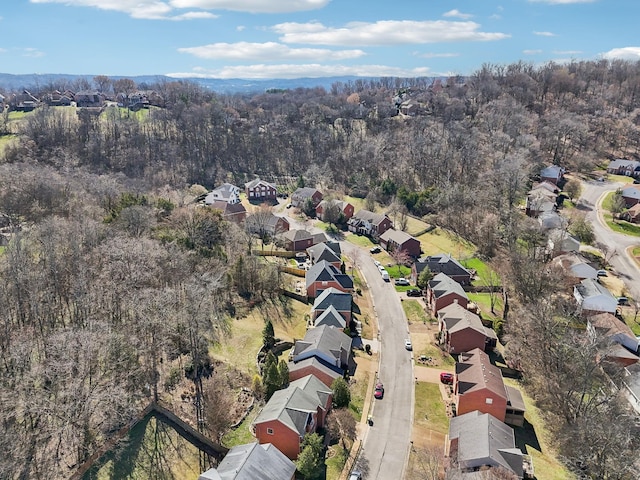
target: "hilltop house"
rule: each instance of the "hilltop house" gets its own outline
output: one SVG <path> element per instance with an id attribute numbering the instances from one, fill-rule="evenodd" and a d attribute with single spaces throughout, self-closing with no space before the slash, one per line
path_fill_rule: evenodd
<path id="1" fill-rule="evenodd" d="M 246 183 L 245 184 L 245 191 L 247 199 L 252 203 L 271 202 L 275 202 L 277 199 L 277 189 L 276 185 L 267 182 L 258 178 Z"/>
<path id="2" fill-rule="evenodd" d="M 302 208 L 307 201 L 310 201 L 314 209 L 316 208 L 323 198 L 323 194 L 318 190 L 314 188 L 308 187 L 303 187 L 295 190 L 291 197 L 291 204 L 293 207 Z"/>
<path id="3" fill-rule="evenodd" d="M 348 230 L 357 234 L 369 236 L 373 238 L 377 238 L 393 226 L 391 219 L 387 216 L 382 214 L 377 214 L 367 210 L 361 209 L 352 217 L 347 221 Z"/>
<path id="4" fill-rule="evenodd" d="M 209 205 L 216 201 L 222 201 L 226 202 L 230 204 L 235 204 L 240 203 L 240 189 L 236 186 L 228 183 L 224 183 L 218 187 L 217 187 L 207 194 L 204 200 L 205 204 Z"/>
<path id="5" fill-rule="evenodd" d="M 387 252 L 400 251 L 404 251 L 413 259 L 419 257 L 421 250 L 421 245 L 419 240 L 405 232 L 388 228 L 380 237 L 380 244 Z"/>

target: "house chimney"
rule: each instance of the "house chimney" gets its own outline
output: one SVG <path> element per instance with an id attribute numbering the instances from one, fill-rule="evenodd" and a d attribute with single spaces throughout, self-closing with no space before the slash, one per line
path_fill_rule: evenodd
<path id="1" fill-rule="evenodd" d="M 457 298 L 455 298 L 454 301 L 455 304 L 458 304 L 459 303 Z"/>

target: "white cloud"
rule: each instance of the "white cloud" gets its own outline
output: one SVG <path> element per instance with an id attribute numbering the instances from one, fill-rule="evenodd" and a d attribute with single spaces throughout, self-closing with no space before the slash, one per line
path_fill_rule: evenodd
<path id="1" fill-rule="evenodd" d="M 156 0 L 30 0 L 31 3 L 60 3 L 66 6 L 85 7 L 91 7 L 103 10 L 116 11 L 128 14 L 133 18 L 140 19 L 163 20 L 172 20 L 177 21 L 199 19 L 206 19 L 217 18 L 218 16 L 208 12 L 197 11 L 181 13 L 177 13 L 174 6 L 166 1 Z"/>
<path id="2" fill-rule="evenodd" d="M 456 9 L 453 9 L 443 14 L 444 17 L 454 17 L 464 19 L 468 19 L 473 17 L 473 15 L 471 14 L 465 14 Z"/>
<path id="3" fill-rule="evenodd" d="M 546 31 L 533 31 L 533 34 L 539 36 L 552 37 L 556 36 L 556 34 Z"/>
<path id="4" fill-rule="evenodd" d="M 544 3 L 556 5 L 563 4 L 570 4 L 587 3 L 591 3 L 596 0 L 529 0 L 529 2 L 534 3 Z"/>
<path id="5" fill-rule="evenodd" d="M 35 48 L 22 48 L 23 52 L 25 52 L 21 55 L 25 57 L 36 58 L 43 57 L 45 54 L 41 51 Z"/>
<path id="6" fill-rule="evenodd" d="M 582 51 L 576 50 L 567 50 L 563 51 L 559 50 L 555 50 L 551 52 L 554 54 L 561 55 L 578 55 L 583 53 Z"/>
<path id="7" fill-rule="evenodd" d="M 544 51 L 537 49 L 531 49 L 529 50 L 523 50 L 523 52 L 522 53 L 526 55 L 535 55 L 540 54 Z"/>
<path id="8" fill-rule="evenodd" d="M 640 60 L 640 47 L 624 47 L 620 48 L 616 48 L 602 54 L 602 57 L 606 59 L 614 59 L 631 60 L 633 61 Z"/>
<path id="9" fill-rule="evenodd" d="M 415 53 L 415 55 L 421 58 L 449 58 L 461 56 L 460 55 L 459 53 L 442 53 L 428 52 L 426 53 Z"/>
<path id="10" fill-rule="evenodd" d="M 217 70 L 207 70 L 199 67 L 192 72 L 176 73 L 169 73 L 168 76 L 176 78 L 187 78 L 191 77 L 204 78 L 230 78 L 253 79 L 294 78 L 299 78 L 303 77 L 312 78 L 335 76 L 370 76 L 374 77 L 383 76 L 413 77 L 418 76 L 431 76 L 436 74 L 426 67 L 411 69 L 405 69 L 397 67 L 381 65 L 334 65 L 312 64 L 287 64 L 271 65 L 257 64 L 259 65 L 227 66 Z"/>
<path id="11" fill-rule="evenodd" d="M 274 42 L 258 43 L 240 42 L 236 43 L 218 43 L 195 47 L 179 48 L 179 52 L 193 55 L 200 58 L 211 59 L 262 61 L 283 61 L 312 60 L 319 61 L 352 59 L 364 56 L 365 52 L 361 50 L 340 50 L 336 51 L 327 49 L 303 48 L 290 48 L 289 46 Z"/>
<path id="12" fill-rule="evenodd" d="M 302 23 L 284 23 L 273 26 L 273 30 L 281 35 L 280 40 L 286 43 L 299 43 L 328 45 L 375 46 L 463 41 L 490 41 L 510 38 L 509 34 L 479 32 L 480 25 L 474 22 L 430 21 L 406 21 L 379 21 L 374 23 L 354 22 L 348 24 L 341 28 L 327 27 L 318 22 Z"/>
<path id="13" fill-rule="evenodd" d="M 240 32 L 244 31 L 246 28 L 246 26 L 242 25 L 240 25 L 236 27 L 236 30 Z"/>
<path id="14" fill-rule="evenodd" d="M 241 11 L 255 13 L 284 13 L 319 9 L 324 7 L 332 0 L 170 0 L 170 4 L 176 8 L 196 8 L 216 10 L 224 10 Z"/>

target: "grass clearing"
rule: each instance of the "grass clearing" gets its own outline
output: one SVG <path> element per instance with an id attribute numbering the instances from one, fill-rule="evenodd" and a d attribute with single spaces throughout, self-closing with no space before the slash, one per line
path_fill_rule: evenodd
<path id="1" fill-rule="evenodd" d="M 407 226 L 405 230 L 408 234 L 412 235 L 412 236 L 418 233 L 423 231 L 429 227 L 429 224 L 421 220 L 408 216 L 407 219 Z"/>
<path id="2" fill-rule="evenodd" d="M 337 480 L 339 479 L 345 464 L 350 453 L 339 444 L 336 444 L 329 447 L 327 453 L 327 457 L 325 462 L 326 468 L 326 480 Z"/>
<path id="3" fill-rule="evenodd" d="M 633 183 L 634 179 L 633 177 L 628 176 L 624 175 L 608 174 L 608 179 L 609 181 L 618 182 L 622 183 L 629 184 Z"/>
<path id="4" fill-rule="evenodd" d="M 624 220 L 619 220 L 614 221 L 613 216 L 609 213 L 603 212 L 603 216 L 606 222 L 610 229 L 618 233 L 633 236 L 640 237 L 640 225 L 635 224 L 628 222 Z"/>
<path id="5" fill-rule="evenodd" d="M 439 253 L 447 253 L 459 259 L 468 258 L 472 257 L 475 250 L 475 246 L 452 233 L 439 227 L 418 237 L 424 255 L 431 255 Z"/>
<path id="6" fill-rule="evenodd" d="M 417 300 L 402 300 L 402 307 L 408 320 L 409 324 L 416 323 L 424 323 L 429 321 L 430 317 L 426 313 L 421 303 Z"/>
<path id="7" fill-rule="evenodd" d="M 377 354 L 369 355 L 361 351 L 355 351 L 355 361 L 358 366 L 356 369 L 355 374 L 350 380 L 350 384 L 351 400 L 348 407 L 357 422 L 361 421 L 362 415 L 365 408 L 364 404 L 368 387 L 369 378 L 375 369 L 377 364 L 378 358 Z"/>
<path id="8" fill-rule="evenodd" d="M 420 428 L 425 432 L 432 431 L 444 435 L 448 434 L 449 424 L 449 419 L 446 414 L 445 406 L 440 392 L 440 388 L 438 384 L 423 382 L 417 382 L 415 388 L 414 428 Z"/>
<path id="9" fill-rule="evenodd" d="M 357 246 L 362 247 L 370 248 L 374 245 L 372 241 L 367 237 L 363 235 L 352 234 L 346 235 L 346 241 L 347 241 Z"/>
<path id="10" fill-rule="evenodd" d="M 230 430 L 222 437 L 222 445 L 228 448 L 231 448 L 235 446 L 253 442 L 255 439 L 251 431 L 251 425 L 262 409 L 263 405 L 258 405 L 256 404 L 237 428 Z"/>
<path id="11" fill-rule="evenodd" d="M 491 294 L 487 293 L 466 293 L 470 300 L 480 308 L 482 316 L 493 320 L 501 318 L 504 306 L 502 297 L 499 292 L 495 294 L 495 314 L 491 314 Z"/>
<path id="12" fill-rule="evenodd" d="M 478 279 L 472 283 L 481 285 L 486 284 L 491 281 L 492 277 L 500 280 L 496 273 L 487 263 L 476 257 L 472 257 L 470 258 L 461 260 L 460 262 L 465 268 L 476 271 L 476 275 Z"/>

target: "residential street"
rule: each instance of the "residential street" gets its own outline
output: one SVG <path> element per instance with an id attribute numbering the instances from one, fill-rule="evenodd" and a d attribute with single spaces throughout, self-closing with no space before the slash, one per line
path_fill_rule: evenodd
<path id="1" fill-rule="evenodd" d="M 401 478 L 406 466 L 409 451 L 413 412 L 414 390 L 414 379 L 412 359 L 412 352 L 406 351 L 403 340 L 409 337 L 406 317 L 392 283 L 384 282 L 370 256 L 366 251 L 346 242 L 341 242 L 343 253 L 351 257 L 353 249 L 358 250 L 360 270 L 365 277 L 370 288 L 379 323 L 381 347 L 379 377 L 385 387 L 384 399 L 375 401 L 372 411 L 374 422 L 373 426 L 369 427 L 364 439 L 360 462 L 365 464 L 367 473 L 364 477 L 368 480 L 384 480 Z"/>
<path id="2" fill-rule="evenodd" d="M 583 182 L 583 191 L 578 203 L 578 208 L 587 213 L 587 218 L 592 224 L 597 242 L 601 243 L 615 249 L 616 253 L 612 256 L 610 263 L 616 275 L 624 282 L 628 292 L 632 298 L 640 300 L 640 270 L 633 259 L 626 254 L 626 248 L 640 244 L 640 238 L 624 235 L 610 230 L 596 209 L 604 194 L 619 188 L 624 185 L 620 183 L 589 181 L 591 182 Z"/>

